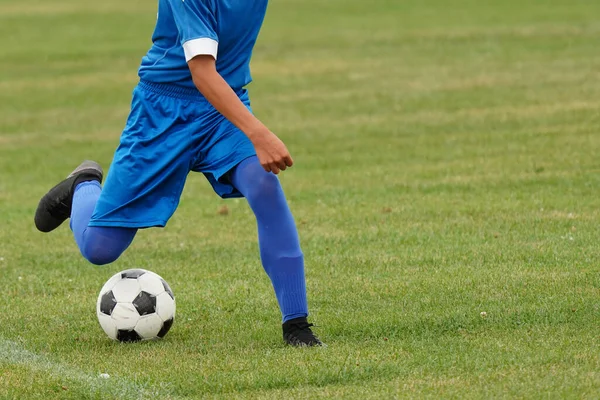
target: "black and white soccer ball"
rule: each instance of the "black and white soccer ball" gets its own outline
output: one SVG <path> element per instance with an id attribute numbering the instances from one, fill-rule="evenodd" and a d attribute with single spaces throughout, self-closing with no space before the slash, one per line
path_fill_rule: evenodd
<path id="1" fill-rule="evenodd" d="M 123 342 L 132 342 L 162 338 L 168 333 L 174 321 L 176 306 L 174 295 L 168 283 L 156 273 L 142 269 L 130 269 L 118 273 L 111 277 L 101 289 L 97 302 L 97 316 L 102 329 L 111 339 Z"/>

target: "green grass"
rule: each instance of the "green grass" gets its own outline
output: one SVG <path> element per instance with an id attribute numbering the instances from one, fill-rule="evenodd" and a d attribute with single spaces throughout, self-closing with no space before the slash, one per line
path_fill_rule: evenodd
<path id="1" fill-rule="evenodd" d="M 0 0 L 0 277 L 0 399 L 305 398 L 597 398 L 600 388 L 600 256 L 599 249 L 600 125 L 600 3 L 592 0 L 499 1 L 456 0 L 274 0 L 255 51 L 251 92 L 255 113 L 286 141 L 297 165 L 281 177 L 298 224 L 307 261 L 307 277 L 312 318 L 328 348 L 305 350 L 284 347 L 280 335 L 279 314 L 270 284 L 259 263 L 253 216 L 243 201 L 219 201 L 201 175 L 189 177 L 180 207 L 167 228 L 142 231 L 124 257 L 109 267 L 94 267 L 81 258 L 66 226 L 47 236 L 36 231 L 31 220 L 40 195 L 86 157 L 108 166 L 126 118 L 139 61 L 147 49 L 156 15 L 155 2 L 107 0 L 101 2 Z M 109 342 L 95 319 L 95 300 L 101 286 L 114 272 L 133 267 L 149 268 L 169 280 L 178 298 L 178 319 L 165 341 L 130 345 Z M 217 212 L 225 203 L 231 212 L 225 217 Z"/>

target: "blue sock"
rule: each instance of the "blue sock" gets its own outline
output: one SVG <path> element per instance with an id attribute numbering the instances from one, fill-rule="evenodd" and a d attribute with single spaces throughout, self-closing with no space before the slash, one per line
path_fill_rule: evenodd
<path id="1" fill-rule="evenodd" d="M 260 253 L 263 266 L 273 285 L 283 318 L 283 322 L 300 317 L 307 317 L 308 313 L 303 254 L 300 247 L 296 226 L 278 179 L 276 175 L 266 172 L 259 163 L 258 158 L 254 156 L 243 161 L 232 171 L 231 182 L 246 198 L 257 219 Z"/>
<path id="2" fill-rule="evenodd" d="M 88 225 L 93 213 L 102 189 L 100 183 L 96 181 L 87 181 L 78 184 L 74 192 L 70 223 L 70 227 L 74 234 L 75 240 L 83 256 L 92 263 L 98 265 L 102 265 L 110 263 L 116 260 L 131 243 L 138 229 L 129 228 L 111 227 L 89 227 Z"/>

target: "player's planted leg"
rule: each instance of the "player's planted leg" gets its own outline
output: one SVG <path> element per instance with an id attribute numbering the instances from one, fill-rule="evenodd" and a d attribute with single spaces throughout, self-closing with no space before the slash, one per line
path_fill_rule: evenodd
<path id="1" fill-rule="evenodd" d="M 265 172 L 255 156 L 242 161 L 232 172 L 231 177 L 232 184 L 245 196 L 257 219 L 261 259 L 265 270 L 272 282 L 283 317 L 284 340 L 289 344 L 297 346 L 313 346 L 322 344 L 310 329 L 312 325 L 307 322 L 308 311 L 304 270 L 304 261 L 294 220 L 289 208 L 278 179 L 274 174 Z"/>

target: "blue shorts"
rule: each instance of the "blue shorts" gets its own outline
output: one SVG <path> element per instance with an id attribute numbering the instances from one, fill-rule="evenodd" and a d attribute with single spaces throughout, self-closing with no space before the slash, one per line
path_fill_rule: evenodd
<path id="1" fill-rule="evenodd" d="M 142 228 L 165 225 L 177 208 L 187 176 L 190 171 L 201 172 L 206 176 L 216 193 L 224 198 L 242 196 L 228 181 L 226 174 L 241 161 L 256 154 L 253 146 L 247 136 L 216 111 L 197 90 L 141 81 L 134 90 L 131 111 L 108 173 L 105 184 L 90 222 L 89 226 L 108 226 Z M 250 103 L 246 90 L 240 90 L 237 94 L 250 110 Z"/>

